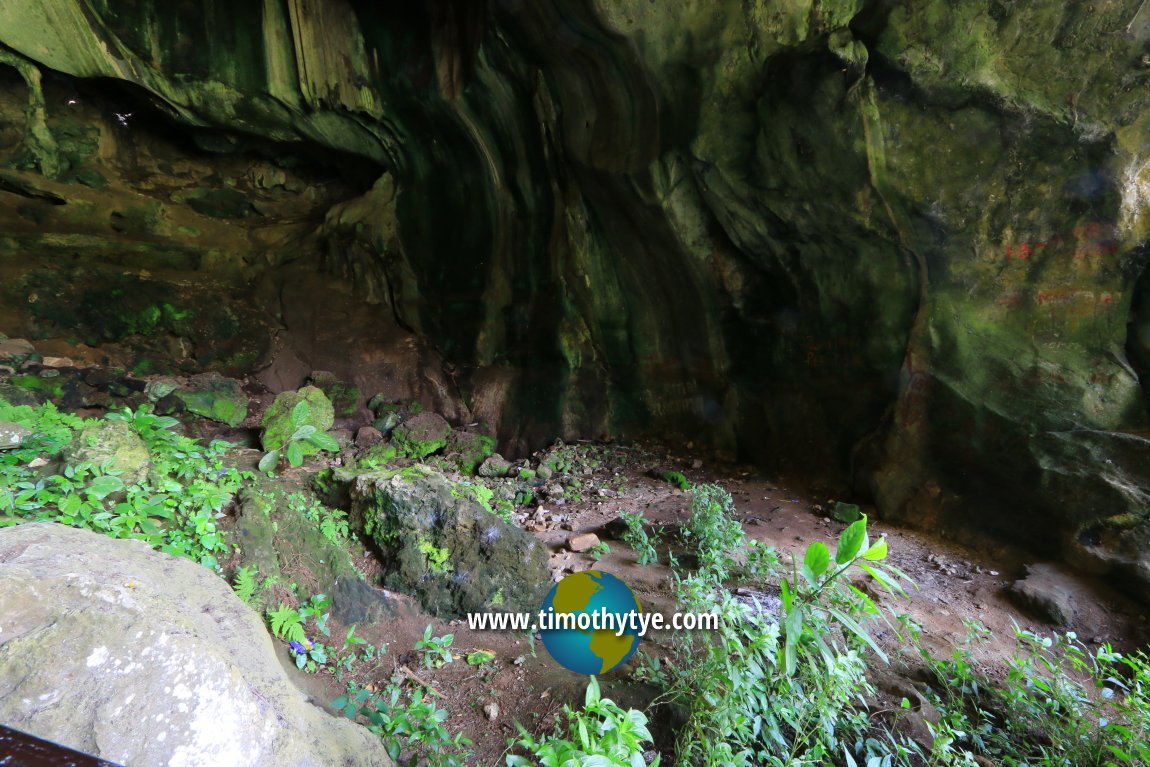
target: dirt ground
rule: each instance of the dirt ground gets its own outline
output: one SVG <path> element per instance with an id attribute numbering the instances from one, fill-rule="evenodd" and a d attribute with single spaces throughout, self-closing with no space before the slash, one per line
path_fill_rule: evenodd
<path id="1" fill-rule="evenodd" d="M 846 525 L 828 516 L 834 501 L 806 488 L 738 466 L 710 468 L 704 458 L 687 455 L 671 456 L 661 449 L 607 448 L 608 460 L 585 477 L 582 502 L 526 508 L 525 525 L 550 547 L 556 574 L 590 568 L 612 573 L 632 587 L 646 611 L 673 612 L 668 568 L 664 565 L 639 565 L 634 552 L 603 529 L 623 511 L 642 512 L 651 525 L 677 526 L 688 518 L 692 495 L 647 474 L 653 466 L 681 470 L 692 483 L 719 483 L 731 493 L 747 536 L 776 547 L 784 563 L 818 539 L 832 545 Z M 580 704 L 587 678 L 566 671 L 551 659 L 541 644 L 521 635 L 469 630 L 464 620 L 443 622 L 432 619 L 400 596 L 402 607 L 397 617 L 384 625 L 359 626 L 357 632 L 372 642 L 389 647 L 369 674 L 378 689 L 399 669 L 410 685 L 421 687 L 449 712 L 448 729 L 463 732 L 474 741 L 474 765 L 501 766 L 518 721 L 533 734 L 551 730 L 564 703 Z M 969 635 L 965 620 L 976 619 L 992 632 L 975 656 L 993 666 L 1000 665 L 1013 649 L 1014 625 L 1046 634 L 1055 628 L 1019 608 L 1006 592 L 1032 559 L 1023 551 L 997 543 L 946 541 L 921 532 L 888 526 L 871 517 L 868 527 L 872 539 L 885 534 L 891 552 L 888 561 L 910 576 L 916 585 L 905 599 L 877 592 L 880 602 L 911 616 L 922 628 L 922 643 L 937 656 L 946 656 Z M 1076 578 L 1074 595 L 1078 610 L 1074 622 L 1057 630 L 1074 630 L 1090 647 L 1107 641 L 1122 649 L 1144 644 L 1149 632 L 1146 611 L 1100 583 Z M 874 631 L 892 659 L 889 667 L 878 664 L 872 677 L 880 693 L 873 705 L 886 709 L 913 688 L 917 660 L 888 628 L 877 624 Z M 635 658 L 600 679 L 606 694 L 624 705 L 645 708 L 654 693 L 631 679 Z M 421 668 L 414 646 L 430 623 L 436 636 L 452 633 L 456 661 L 437 669 Z M 292 674 L 320 705 L 343 693 L 343 685 L 329 675 Z M 611 548 L 601 560 L 567 551 L 567 538 L 582 532 L 596 532 Z M 491 650 L 497 659 L 479 669 L 464 662 L 465 655 L 479 649 Z M 664 747 L 674 736 L 656 716 L 652 718 L 656 737 Z M 645 638 L 640 649 L 656 653 L 667 637 L 654 633 Z"/>

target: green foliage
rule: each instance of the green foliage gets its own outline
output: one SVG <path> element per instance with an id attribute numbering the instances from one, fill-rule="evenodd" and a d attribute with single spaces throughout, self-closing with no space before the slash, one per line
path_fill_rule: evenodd
<path id="1" fill-rule="evenodd" d="M 217 440 L 205 446 L 170 430 L 179 421 L 153 414 L 149 406 L 107 414 L 107 419 L 127 422 L 146 444 L 152 468 L 144 479 L 127 485 L 110 465 L 97 466 L 87 463 L 67 467 L 59 474 L 43 474 L 31 465 L 35 460 L 53 457 L 73 439 L 77 431 L 99 422 L 61 413 L 50 403 L 36 408 L 14 407 L 0 400 L 0 419 L 16 422 L 34 431 L 19 449 L 0 452 L 0 516 L 0 524 L 10 524 L 23 520 L 51 521 L 89 529 L 115 537 L 140 539 L 170 554 L 186 557 L 217 570 L 219 557 L 229 551 L 216 521 L 248 475 L 222 463 L 230 444 Z"/>
<path id="2" fill-rule="evenodd" d="M 701 566 L 689 575 L 674 565 L 679 609 L 692 612 L 713 612 L 721 616 L 719 630 L 705 635 L 682 632 L 671 636 L 670 663 L 648 662 L 642 674 L 665 688 L 665 697 L 683 707 L 688 715 L 677 742 L 677 764 L 694 767 L 781 767 L 799 764 L 825 764 L 849 754 L 864 742 L 869 723 L 856 703 L 872 691 L 865 677 L 865 651 L 882 653 L 866 628 L 866 621 L 879 614 L 878 607 L 845 576 L 863 567 L 881 575 L 880 585 L 901 592 L 896 579 L 877 564 L 886 554 L 885 540 L 870 546 L 863 519 L 843 532 L 834 559 L 826 545 L 818 541 L 807 549 L 801 568 L 793 562 L 791 578 L 781 578 L 782 614 L 776 622 L 761 609 L 736 600 L 723 585 L 730 575 L 774 568 L 773 551 L 752 548 L 748 565 L 736 566 L 732 555 L 745 547 L 745 535 L 734 519 L 730 496 L 718 486 L 696 487 L 691 517 L 684 530 L 684 538 L 692 543 Z"/>
<path id="3" fill-rule="evenodd" d="M 654 540 L 647 533 L 643 526 L 644 518 L 641 513 L 621 511 L 620 517 L 627 527 L 627 531 L 622 536 L 624 542 L 634 550 L 638 556 L 638 565 L 657 564 L 658 558 L 658 553 L 654 545 Z"/>
<path id="4" fill-rule="evenodd" d="M 521 736 L 510 743 L 523 749 L 535 757 L 535 762 L 517 754 L 506 757 L 506 767 L 531 767 L 536 764 L 546 767 L 639 767 L 647 764 L 642 754 L 652 739 L 645 714 L 634 709 L 624 710 L 610 699 L 602 698 L 597 680 L 592 675 L 587 687 L 583 709 L 577 711 L 566 705 L 562 712 L 567 726 L 560 725 L 555 733 L 537 738 L 533 736 L 521 725 L 517 725 Z M 657 756 L 650 767 L 657 767 L 661 761 Z"/>
<path id="5" fill-rule="evenodd" d="M 316 499 L 299 492 L 288 495 L 288 507 L 301 514 L 307 519 L 317 525 L 322 535 L 329 541 L 337 545 L 345 545 L 348 541 L 350 532 L 346 511 L 327 507 Z"/>
<path id="6" fill-rule="evenodd" d="M 425 668 L 434 669 L 439 668 L 453 661 L 453 655 L 450 649 L 454 639 L 454 634 L 447 634 L 440 637 L 433 636 L 433 627 L 429 624 L 426 628 L 422 639 L 416 643 L 415 648 L 420 655 L 422 664 Z"/>
<path id="7" fill-rule="evenodd" d="M 985 756 L 1006 767 L 1103 767 L 1150 764 L 1150 660 L 1142 651 L 1127 656 L 1104 645 L 1091 652 L 1073 632 L 1044 636 L 1015 627 L 1016 652 L 1007 664 L 1006 681 L 997 685 L 994 674 L 974 661 L 973 644 L 991 641 L 990 632 L 976 625 L 966 644 L 955 648 L 951 657 L 938 660 L 919 647 L 935 678 L 932 701 L 941 713 L 941 722 L 933 728 L 934 742 L 929 754 L 914 746 L 915 754 L 939 765 L 971 765 L 974 755 Z"/>
<path id="8" fill-rule="evenodd" d="M 604 555 L 610 553 L 610 547 L 608 543 L 604 542 L 599 543 L 587 549 L 587 553 L 591 555 L 595 561 L 600 561 Z"/>
<path id="9" fill-rule="evenodd" d="M 660 474 L 660 479 L 679 488 L 681 490 L 685 492 L 691 490 L 691 485 L 689 481 L 682 472 L 675 471 L 667 471 Z"/>
<path id="10" fill-rule="evenodd" d="M 398 764 L 410 767 L 421 764 L 431 767 L 465 767 L 470 764 L 472 741 L 459 733 L 452 735 L 444 725 L 449 713 L 437 707 L 431 698 L 420 691 L 404 688 L 402 678 L 396 675 L 381 693 L 376 694 L 349 684 L 348 693 L 332 701 L 332 707 L 343 711 L 348 720 L 362 717 L 366 727 L 380 738 L 390 756 Z"/>
<path id="11" fill-rule="evenodd" d="M 277 637 L 284 640 L 302 642 L 306 640 L 306 631 L 304 623 L 304 618 L 300 611 L 282 603 L 277 608 L 268 611 L 268 618 L 273 634 Z"/>
<path id="12" fill-rule="evenodd" d="M 257 579 L 258 571 L 258 567 L 254 565 L 237 568 L 234 577 L 233 589 L 238 597 L 247 604 L 251 604 L 255 593 L 258 587 Z"/>
<path id="13" fill-rule="evenodd" d="M 449 562 L 450 553 L 448 549 L 437 547 L 428 540 L 423 539 L 418 542 L 418 550 L 426 556 L 428 568 L 431 572 L 439 574 L 446 574 L 450 572 L 451 568 Z"/>
<path id="14" fill-rule="evenodd" d="M 307 400 L 300 400 L 293 408 L 290 415 L 293 431 L 284 441 L 283 445 L 266 453 L 259 463 L 259 470 L 269 474 L 276 469 L 285 456 L 292 467 L 298 467 L 302 465 L 305 453 L 304 446 L 308 445 L 321 451 L 338 452 L 339 446 L 334 438 L 309 423 L 310 406 Z"/>

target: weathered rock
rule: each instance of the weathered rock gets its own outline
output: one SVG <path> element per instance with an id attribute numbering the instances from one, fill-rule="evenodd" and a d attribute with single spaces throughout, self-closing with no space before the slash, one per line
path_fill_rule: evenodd
<path id="1" fill-rule="evenodd" d="M 334 411 L 331 403 L 320 389 L 312 386 L 305 386 L 297 391 L 280 393 L 264 414 L 261 420 L 264 430 L 261 438 L 264 450 L 269 451 L 282 448 L 299 426 L 292 423 L 292 413 L 299 403 L 306 402 L 308 406 L 306 416 L 299 425 L 309 425 L 324 433 L 334 425 Z M 305 442 L 300 444 L 304 455 L 312 455 L 320 450 L 309 443 Z"/>
<path id="2" fill-rule="evenodd" d="M 349 722 L 313 707 L 288 679 L 260 617 L 236 598 L 226 583 L 206 569 L 185 560 L 160 554 L 137 542 L 118 540 L 58 525 L 30 524 L 0 530 L 0 669 L 0 722 L 121 764 L 226 765 L 326 767 L 333 765 L 385 767 L 392 764 L 376 737 Z"/>
<path id="3" fill-rule="evenodd" d="M 1010 594 L 1019 605 L 1030 612 L 1054 625 L 1064 626 L 1073 622 L 1077 614 L 1078 596 L 1082 591 L 1082 585 L 1072 577 L 1061 571 L 1056 565 L 1040 563 L 1028 565 L 1026 577 L 1013 583 L 1010 589 Z"/>
<path id="4" fill-rule="evenodd" d="M 381 442 L 384 438 L 383 433 L 379 430 L 372 426 L 365 426 L 358 429 L 355 436 L 355 444 L 357 448 L 366 449 Z"/>
<path id="5" fill-rule="evenodd" d="M 507 477 L 512 469 L 512 464 L 497 453 L 488 457 L 478 468 L 478 475 L 482 477 L 491 478 Z"/>
<path id="6" fill-rule="evenodd" d="M 259 485 L 246 487 L 241 493 L 235 531 L 242 566 L 257 567 L 258 580 L 281 576 L 285 563 L 309 574 L 314 592 L 330 595 L 333 600 L 333 613 L 337 619 L 346 624 L 385 620 L 395 609 L 384 592 L 371 588 L 354 565 L 346 546 L 324 534 L 321 518 L 308 519 L 306 512 L 316 500 L 309 492 L 277 487 L 263 479 Z"/>
<path id="7" fill-rule="evenodd" d="M 248 398 L 238 381 L 224 377 L 216 373 L 206 373 L 191 377 L 186 387 L 181 387 L 172 393 L 183 402 L 189 412 L 235 427 L 240 425 L 247 416 L 248 410 Z M 148 396 L 154 396 L 164 389 L 154 387 Z"/>
<path id="8" fill-rule="evenodd" d="M 0 450 L 7 450 L 20 447 L 24 439 L 32 434 L 31 430 L 19 424 L 5 421 L 0 421 Z"/>
<path id="9" fill-rule="evenodd" d="M 120 472 L 119 477 L 125 484 L 132 484 L 144 478 L 150 467 L 150 457 L 146 445 L 126 421 L 108 420 L 87 426 L 80 430 L 62 452 L 62 458 L 68 466 L 76 466 L 82 463 L 89 463 L 99 468 L 106 464 Z"/>
<path id="10" fill-rule="evenodd" d="M 401 456 L 418 459 L 424 458 L 444 448 L 452 432 L 450 424 L 440 415 L 430 412 L 423 412 L 404 421 L 392 431 L 391 439 Z"/>
<path id="11" fill-rule="evenodd" d="M 0 341 L 0 362 L 5 362 L 18 365 L 28 359 L 33 358 L 36 354 L 35 348 L 29 341 L 22 339 L 4 339 Z"/>
<path id="12" fill-rule="evenodd" d="M 599 545 L 601 541 L 597 535 L 593 533 L 588 533 L 569 537 L 567 544 L 568 548 L 574 552 L 583 552 Z"/>
<path id="13" fill-rule="evenodd" d="M 322 390 L 331 403 L 336 417 L 347 418 L 355 416 L 360 406 L 361 395 L 359 389 L 352 383 L 341 380 L 333 373 L 329 371 L 313 371 L 310 376 L 311 384 Z"/>
<path id="14" fill-rule="evenodd" d="M 474 475 L 478 467 L 493 453 L 495 445 L 495 438 L 489 435 L 458 429 L 451 432 L 445 448 L 445 454 L 448 459 L 454 461 L 459 468 L 460 472 L 466 475 Z"/>
<path id="15" fill-rule="evenodd" d="M 541 603 L 549 577 L 545 547 L 530 535 L 500 519 L 481 505 L 471 487 L 449 483 L 440 473 L 418 468 L 406 470 L 369 473 L 354 477 L 351 490 L 354 514 L 364 521 L 365 529 L 382 549 L 384 564 L 392 569 L 386 580 L 391 587 L 417 596 L 427 611 L 443 616 L 500 608 L 515 611 L 535 611 Z"/>

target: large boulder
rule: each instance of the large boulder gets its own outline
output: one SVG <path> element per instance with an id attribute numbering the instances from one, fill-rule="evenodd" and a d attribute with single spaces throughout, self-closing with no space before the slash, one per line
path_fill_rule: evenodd
<path id="1" fill-rule="evenodd" d="M 243 391 L 239 382 L 234 379 L 226 378 L 216 373 L 206 373 L 191 377 L 187 386 L 174 390 L 174 396 L 183 402 L 189 412 L 235 427 L 239 426 L 248 415 L 248 397 Z"/>
<path id="2" fill-rule="evenodd" d="M 432 412 L 424 412 L 406 420 L 394 429 L 391 436 L 392 443 L 402 456 L 417 459 L 422 459 L 444 448 L 452 434 L 451 425 L 441 416 Z"/>
<path id="3" fill-rule="evenodd" d="M 428 611 L 441 617 L 494 609 L 537 611 L 551 582 L 544 545 L 524 531 L 503 521 L 483 505 L 491 496 L 468 485 L 455 485 L 436 472 L 419 468 L 396 471 L 380 471 L 356 476 L 352 483 L 353 514 L 357 516 L 382 550 L 384 565 L 390 564 L 389 586 L 416 596 Z"/>
<path id="4" fill-rule="evenodd" d="M 225 582 L 199 565 L 155 552 L 140 542 L 110 539 L 90 532 L 51 524 L 27 524 L 0 531 L 0 721 L 43 738 L 126 765 L 364 766 L 392 766 L 380 742 L 365 730 L 310 705 L 286 675 L 261 619 L 235 596 Z"/>

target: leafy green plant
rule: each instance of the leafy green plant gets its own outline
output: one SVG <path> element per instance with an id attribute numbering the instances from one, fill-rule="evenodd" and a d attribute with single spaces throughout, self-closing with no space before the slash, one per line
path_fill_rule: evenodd
<path id="1" fill-rule="evenodd" d="M 565 729 L 561 723 L 555 733 L 536 738 L 517 722 L 519 738 L 510 742 L 531 754 L 536 761 L 517 755 L 509 755 L 506 759 L 506 767 L 531 767 L 537 763 L 546 767 L 636 767 L 647 764 L 643 756 L 645 749 L 653 740 L 647 725 L 647 717 L 637 709 L 624 710 L 610 699 L 601 697 L 600 686 L 593 675 L 587 686 L 583 708 L 579 711 L 564 705 L 563 716 L 566 721 Z M 650 767 L 657 767 L 661 760 L 657 755 Z"/>
<path id="2" fill-rule="evenodd" d="M 233 588 L 238 597 L 247 604 L 251 604 L 255 593 L 258 587 L 257 579 L 258 573 L 258 567 L 254 565 L 249 566 L 240 567 L 235 570 Z"/>
<path id="3" fill-rule="evenodd" d="M 179 421 L 155 415 L 148 406 L 106 415 L 108 420 L 126 421 L 147 446 L 151 469 L 141 481 L 128 485 L 110 465 L 97 466 L 87 463 L 65 467 L 60 474 L 43 475 L 33 466 L 54 455 L 75 438 L 76 431 L 100 422 L 60 413 L 51 403 L 36 408 L 15 407 L 0 399 L 0 420 L 14 421 L 34 431 L 18 449 L 0 452 L 0 516 L 0 525 L 27 520 L 51 521 L 89 529 L 114 537 L 140 539 L 170 554 L 186 557 L 219 571 L 219 560 L 229 549 L 216 523 L 242 483 L 252 475 L 224 465 L 223 458 L 232 445 L 218 440 L 206 445 L 172 431 Z"/>
<path id="4" fill-rule="evenodd" d="M 604 542 L 600 542 L 587 549 L 587 553 L 596 561 L 600 561 L 604 555 L 610 553 L 610 547 L 608 543 Z"/>
<path id="5" fill-rule="evenodd" d="M 866 736 L 870 722 L 857 703 L 873 691 L 865 678 L 866 652 L 882 653 L 864 624 L 881 613 L 873 601 L 851 583 L 848 574 L 860 570 L 874 573 L 881 586 L 900 592 L 899 573 L 876 564 L 887 555 L 885 540 L 871 545 L 866 535 L 865 518 L 843 532 L 833 561 L 826 544 L 816 543 L 808 548 L 801 568 L 793 562 L 791 576 L 780 579 L 781 617 L 775 621 L 764 605 L 747 604 L 733 597 L 724 585 L 726 578 L 747 568 L 735 564 L 735 552 L 747 548 L 742 528 L 734 519 L 730 496 L 718 486 L 697 486 L 691 516 L 683 531 L 701 565 L 689 574 L 673 563 L 679 609 L 719 614 L 719 630 L 706 634 L 681 632 L 672 636 L 667 663 L 647 659 L 641 674 L 665 689 L 663 700 L 675 701 L 688 714 L 676 745 L 677 763 L 693 767 L 781 767 L 799 764 L 823 764 L 844 759 L 853 764 L 852 749 L 880 765 L 898 749 L 875 752 Z M 758 554 L 762 567 L 772 567 L 773 551 Z"/>
<path id="6" fill-rule="evenodd" d="M 310 405 L 306 400 L 302 400 L 295 405 L 290 415 L 293 431 L 282 447 L 270 451 L 262 457 L 259 463 L 259 470 L 271 474 L 285 457 L 292 467 L 302 466 L 304 456 L 303 445 L 308 444 L 323 451 L 338 452 L 339 446 L 334 438 L 307 423 L 310 412 Z"/>
<path id="7" fill-rule="evenodd" d="M 446 574 L 450 572 L 451 568 L 449 561 L 450 553 L 448 549 L 435 546 L 432 542 L 422 538 L 418 543 L 418 550 L 425 555 L 428 567 L 431 572 L 441 574 Z"/>
<path id="8" fill-rule="evenodd" d="M 431 697 L 421 691 L 403 688 L 403 679 L 394 675 L 385 690 L 378 695 L 350 684 L 346 694 L 332 701 L 332 706 L 353 720 L 361 716 L 366 727 L 380 738 L 389 755 L 396 763 L 410 767 L 421 764 L 431 767 L 465 767 L 470 764 L 472 741 L 459 733 L 452 735 L 444 725 L 449 712 L 436 706 Z"/>
<path id="9" fill-rule="evenodd" d="M 654 544 L 657 538 L 653 539 L 644 528 L 644 516 L 638 512 L 632 512 L 620 511 L 620 518 L 625 524 L 627 528 L 623 535 L 623 541 L 631 547 L 638 556 L 638 565 L 657 564 L 658 560 L 658 553 Z"/>
<path id="10" fill-rule="evenodd" d="M 432 669 L 439 668 L 453 660 L 453 655 L 450 649 L 454 639 L 454 634 L 448 634 L 438 637 L 433 636 L 433 627 L 429 624 L 426 628 L 422 639 L 416 643 L 415 648 L 421 657 L 421 664 L 426 668 Z"/>
<path id="11" fill-rule="evenodd" d="M 660 479 L 668 483 L 677 487 L 684 492 L 691 490 L 691 484 L 682 472 L 674 471 L 665 471 L 659 475 Z"/>
<path id="12" fill-rule="evenodd" d="M 338 545 L 345 545 L 348 541 L 350 533 L 346 511 L 327 507 L 318 500 L 297 492 L 289 495 L 288 500 L 289 507 L 300 513 L 307 519 L 317 525 L 322 535 L 329 541 Z"/>

